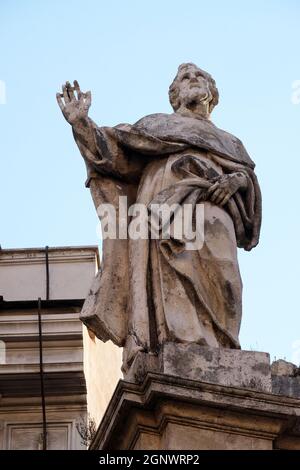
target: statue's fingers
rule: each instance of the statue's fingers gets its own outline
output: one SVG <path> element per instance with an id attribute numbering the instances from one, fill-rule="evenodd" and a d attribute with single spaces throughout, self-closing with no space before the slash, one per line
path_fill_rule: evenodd
<path id="1" fill-rule="evenodd" d="M 217 188 L 210 196 L 210 200 L 214 202 L 217 197 L 219 194 L 221 190 L 219 189 L 221 188 Z"/>
<path id="2" fill-rule="evenodd" d="M 220 203 L 224 198 L 226 195 L 226 194 L 222 189 L 221 191 L 218 195 L 214 201 L 216 204 L 220 204 Z"/>
<path id="3" fill-rule="evenodd" d="M 219 184 L 218 182 L 217 182 L 213 184 L 208 188 L 207 193 L 207 195 L 210 195 L 212 193 L 218 188 Z"/>
<path id="4" fill-rule="evenodd" d="M 64 106 L 64 104 L 60 93 L 56 93 L 56 98 L 59 106 L 62 112 L 64 109 L 65 104 Z"/>
<path id="5" fill-rule="evenodd" d="M 231 196 L 230 193 L 227 193 L 223 199 L 219 204 L 222 206 L 226 205 L 229 200 Z"/>
<path id="6" fill-rule="evenodd" d="M 78 99 L 81 99 L 83 95 L 80 88 L 79 84 L 77 80 L 74 80 L 74 87 L 77 94 Z"/>
<path id="7" fill-rule="evenodd" d="M 62 85 L 62 90 L 65 103 L 68 103 L 70 100 L 67 89 L 67 86 L 66 85 Z"/>
<path id="8" fill-rule="evenodd" d="M 84 96 L 85 98 L 85 103 L 86 107 L 90 107 L 91 105 L 91 91 L 87 91 Z"/>
<path id="9" fill-rule="evenodd" d="M 74 101 L 75 97 L 74 90 L 70 82 L 68 80 L 66 83 L 67 92 L 71 102 L 73 99 Z"/>
<path id="10" fill-rule="evenodd" d="M 217 188 L 211 196 L 211 198 L 210 196 L 211 201 L 216 202 L 216 200 L 221 193 L 223 191 L 219 188 Z"/>

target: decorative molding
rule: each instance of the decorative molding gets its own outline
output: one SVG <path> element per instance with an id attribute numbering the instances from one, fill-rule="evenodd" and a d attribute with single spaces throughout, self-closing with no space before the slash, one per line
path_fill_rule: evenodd
<path id="1" fill-rule="evenodd" d="M 69 309 L 74 309 L 69 313 L 79 312 L 83 304 L 85 299 L 63 299 L 45 300 L 41 300 L 41 306 L 43 310 L 43 314 L 52 313 L 51 310 L 64 308 Z M 0 294 L 0 311 L 4 311 L 4 312 L 13 310 L 18 312 L 22 315 L 24 310 L 37 310 L 37 300 L 26 300 L 10 301 L 6 301 Z M 49 308 L 50 312 L 45 312 L 48 310 Z M 55 313 L 62 313 L 56 311 Z"/>
<path id="2" fill-rule="evenodd" d="M 96 262 L 98 268 L 100 264 L 99 259 L 99 252 L 97 246 L 85 246 L 81 247 L 57 247 L 49 248 L 49 264 L 58 263 L 81 262 Z M 11 265 L 34 264 L 45 264 L 45 248 L 27 248 L 23 249 L 4 249 L 0 250 L 0 266 Z"/>
<path id="3" fill-rule="evenodd" d="M 293 435 L 300 434 L 296 428 L 300 421 L 300 400 L 292 398 L 259 391 L 213 384 L 157 373 L 148 373 L 143 383 L 139 385 L 120 380 L 90 447 L 91 450 L 96 449 L 133 449 L 137 441 L 143 433 L 155 435 L 161 441 L 166 425 L 179 424 L 184 428 L 210 429 L 215 431 L 263 439 L 272 442 L 286 431 L 293 428 Z"/>
<path id="4" fill-rule="evenodd" d="M 45 393 L 47 401 L 47 395 L 55 396 L 66 395 L 79 395 L 86 394 L 86 384 L 83 371 L 70 371 L 56 372 L 45 372 L 44 375 Z M 12 397 L 31 397 L 40 396 L 40 373 L 23 373 L 11 374 L 7 373 L 5 374 L 0 374 L 0 394 L 3 398 Z"/>

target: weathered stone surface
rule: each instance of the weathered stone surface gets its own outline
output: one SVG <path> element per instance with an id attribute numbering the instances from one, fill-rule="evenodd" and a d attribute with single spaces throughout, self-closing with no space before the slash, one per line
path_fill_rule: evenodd
<path id="1" fill-rule="evenodd" d="M 157 356 L 139 352 L 127 374 L 124 375 L 125 380 L 140 383 L 144 380 L 145 375 L 150 371 L 162 373 L 190 379 L 230 386 L 234 386 L 271 392 L 272 391 L 270 361 L 269 354 L 261 352 L 246 351 L 221 348 L 213 348 L 205 346 L 200 346 L 196 344 L 187 344 L 165 343 Z"/>
<path id="2" fill-rule="evenodd" d="M 281 376 L 272 375 L 272 389 L 273 393 L 285 396 L 295 397 L 296 398 L 300 398 L 300 376 L 295 377 Z"/>
<path id="3" fill-rule="evenodd" d="M 293 377 L 297 375 L 300 375 L 300 371 L 295 364 L 286 361 L 281 359 L 274 361 L 271 366 L 271 371 L 272 375 L 281 376 L 288 376 Z"/>
<path id="4" fill-rule="evenodd" d="M 137 384 L 120 381 L 91 445 L 90 449 L 114 450 L 118 449 L 169 450 L 247 449 L 256 450 L 285 449 L 300 449 L 300 400 L 242 388 L 223 386 L 161 374 L 149 373 L 142 384 Z"/>
<path id="5" fill-rule="evenodd" d="M 272 387 L 273 393 L 293 397 L 300 398 L 300 369 L 294 364 L 290 362 L 283 360 L 278 360 L 273 362 L 271 367 L 272 379 Z"/>

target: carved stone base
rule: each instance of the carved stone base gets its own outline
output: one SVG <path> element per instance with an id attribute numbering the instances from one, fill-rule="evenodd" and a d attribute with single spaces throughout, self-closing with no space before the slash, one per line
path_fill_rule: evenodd
<path id="1" fill-rule="evenodd" d="M 212 384 L 158 373 L 148 373 L 142 384 L 120 381 L 89 449 L 117 450 L 133 449 L 154 450 L 253 449 L 300 449 L 300 400 L 249 389 Z"/>
<path id="2" fill-rule="evenodd" d="M 269 354 L 262 352 L 248 351 L 233 349 L 226 349 L 216 348 L 194 344 L 165 343 L 161 349 L 158 355 L 153 355 L 139 352 L 136 357 L 128 372 L 124 375 L 124 379 L 129 382 L 140 383 L 144 380 L 145 376 L 148 372 L 162 373 L 188 379 L 199 380 L 203 382 L 214 383 L 222 385 L 253 389 L 268 392 L 272 392 L 272 386 L 270 360 Z"/>

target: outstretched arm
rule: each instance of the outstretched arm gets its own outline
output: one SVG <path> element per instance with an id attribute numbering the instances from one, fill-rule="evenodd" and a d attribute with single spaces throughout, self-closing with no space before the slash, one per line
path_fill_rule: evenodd
<path id="1" fill-rule="evenodd" d="M 83 144 L 89 149 L 92 154 L 96 155 L 98 153 L 95 141 L 93 124 L 88 116 L 88 112 L 91 105 L 91 92 L 89 91 L 85 93 L 82 92 L 77 81 L 75 79 L 73 88 L 69 81 L 62 87 L 62 93 L 57 93 L 56 96 L 58 104 L 66 120 L 72 127 L 73 131 L 79 140 Z"/>

